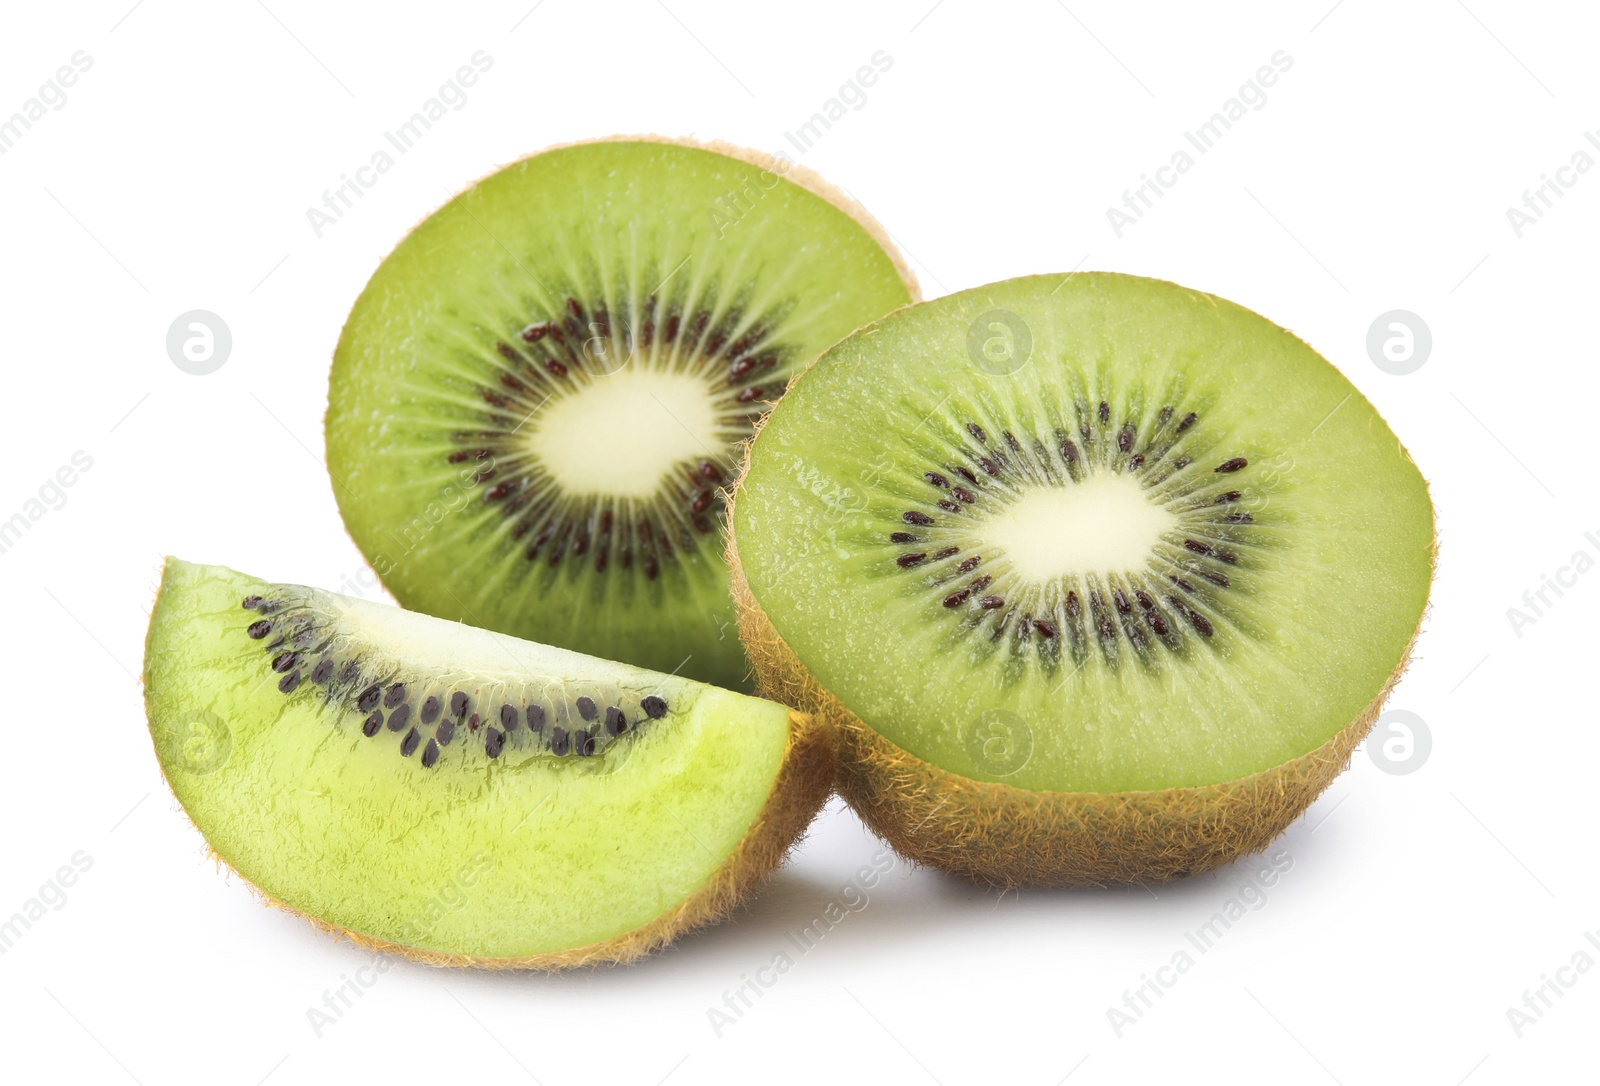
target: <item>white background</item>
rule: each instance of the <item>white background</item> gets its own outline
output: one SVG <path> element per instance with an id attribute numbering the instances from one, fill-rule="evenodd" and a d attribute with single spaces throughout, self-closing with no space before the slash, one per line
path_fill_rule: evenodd
<path id="1" fill-rule="evenodd" d="M 1519 239 L 1505 213 L 1600 130 L 1593 9 L 1498 0 L 1187 5 L 1028 2 L 576 3 L 330 5 L 302 0 L 10 5 L 0 35 L 0 119 L 83 49 L 93 68 L 0 158 L 0 270 L 6 379 L 0 521 L 19 511 L 81 449 L 93 464 L 0 560 L 6 678 L 0 921 L 45 891 L 56 904 L 0 956 L 0 1048 L 8 1079 L 159 1083 L 403 1081 L 1073 1083 L 1240 1081 L 1479 1084 L 1592 1080 L 1600 966 L 1517 1034 L 1506 1012 L 1570 961 L 1600 924 L 1592 829 L 1598 710 L 1592 684 L 1600 573 L 1585 573 L 1519 631 L 1507 613 L 1581 551 L 1600 558 L 1600 503 L 1591 484 L 1600 170 L 1584 175 Z M 371 958 L 255 901 L 243 883 L 217 874 L 159 778 L 136 677 L 149 603 L 163 553 L 345 590 L 370 576 L 342 529 L 320 461 L 326 366 L 344 315 L 369 273 L 405 230 L 473 177 L 544 145 L 621 131 L 695 135 L 775 150 L 880 49 L 894 65 L 801 160 L 866 203 L 902 244 L 930 297 L 1014 275 L 1100 267 L 1168 278 L 1229 297 L 1295 330 L 1332 359 L 1384 413 L 1432 482 L 1442 551 L 1433 605 L 1412 669 L 1390 703 L 1427 721 L 1433 752 L 1414 774 L 1383 773 L 1365 751 L 1279 843 L 1293 863 L 1255 908 L 1202 956 L 1184 939 L 1254 878 L 1260 859 L 1153 891 L 995 893 L 898 866 L 816 948 L 799 955 L 786 937 L 821 915 L 881 847 L 837 804 L 744 915 L 635 967 L 556 977 L 474 975 L 395 963 L 320 1037 L 306 1013 Z M 320 239 L 305 215 L 478 49 L 495 61 L 469 95 Z M 1148 214 L 1117 238 L 1105 214 L 1280 49 L 1294 67 Z M 180 373 L 164 349 L 169 323 L 199 307 L 231 326 L 232 356 L 210 377 Z M 1432 328 L 1432 355 L 1408 377 L 1381 372 L 1365 348 L 1374 317 L 1399 307 Z M 1135 1024 L 1115 1030 L 1106 1012 L 1186 947 L 1197 960 Z M 707 1012 L 783 951 L 794 963 L 720 1034 Z M 61 897 L 45 886 L 79 852 L 93 863 Z"/>

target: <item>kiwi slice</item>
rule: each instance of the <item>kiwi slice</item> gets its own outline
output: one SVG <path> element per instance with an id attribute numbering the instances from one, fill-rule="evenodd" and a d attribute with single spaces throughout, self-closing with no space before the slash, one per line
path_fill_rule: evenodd
<path id="1" fill-rule="evenodd" d="M 737 490 L 731 547 L 741 631 L 765 692 L 830 720 L 842 733 L 840 789 L 870 825 L 910 858 L 1002 885 L 1147 881 L 1181 877 L 1265 846 L 1339 773 L 1404 667 L 1429 594 L 1434 550 L 1432 507 L 1422 475 L 1378 413 L 1334 367 L 1290 333 L 1227 300 L 1162 282 L 1112 273 L 1020 278 L 909 307 L 868 326 L 824 354 L 790 389 L 752 446 Z"/>
<path id="2" fill-rule="evenodd" d="M 360 943 L 432 964 L 551 969 L 639 957 L 681 932 L 720 917 L 778 863 L 819 807 L 832 781 L 832 753 L 823 730 L 777 703 L 314 589 L 266 582 L 225 568 L 168 559 L 151 618 L 144 674 L 149 725 L 162 770 L 182 806 L 217 855 L 275 903 Z"/>
<path id="3" fill-rule="evenodd" d="M 914 299 L 916 284 L 878 226 L 859 206 L 806 171 L 741 149 L 647 139 L 616 139 L 553 149 L 519 161 L 469 187 L 415 228 L 379 267 L 354 305 L 334 355 L 326 430 L 329 469 L 344 522 L 386 585 L 407 608 L 734 688 L 749 680 L 734 625 L 722 548 L 723 489 L 735 472 L 737 450 L 793 374 L 848 331 Z"/>

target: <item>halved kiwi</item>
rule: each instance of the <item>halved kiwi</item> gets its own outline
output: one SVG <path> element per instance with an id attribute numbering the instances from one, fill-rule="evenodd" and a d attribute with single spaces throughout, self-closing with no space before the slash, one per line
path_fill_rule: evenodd
<path id="1" fill-rule="evenodd" d="M 551 969 L 634 958 L 726 912 L 779 861 L 818 809 L 831 784 L 833 753 L 820 726 L 776 703 L 356 599 L 168 559 L 150 623 L 144 677 L 150 729 L 162 770 L 183 807 L 215 853 L 272 901 L 366 945 L 433 964 Z"/>
<path id="2" fill-rule="evenodd" d="M 795 382 L 753 443 L 737 490 L 730 547 L 741 632 L 765 693 L 829 719 L 842 733 L 840 789 L 873 828 L 911 858 L 1002 885 L 1162 880 L 1203 870 L 1265 845 L 1342 769 L 1404 667 L 1429 594 L 1434 548 L 1432 509 L 1423 476 L 1377 412 L 1336 369 L 1293 335 L 1229 301 L 1167 283 L 1107 273 L 1015 279 L 902 309 L 843 340 Z"/>
<path id="3" fill-rule="evenodd" d="M 477 182 L 417 226 L 379 267 L 354 306 L 335 352 L 326 425 L 329 469 L 345 524 L 384 582 L 406 608 L 732 687 L 747 682 L 748 667 L 737 642 L 721 550 L 722 489 L 734 474 L 736 450 L 792 375 L 843 334 L 915 298 L 916 284 L 874 221 L 859 206 L 803 169 L 736 148 L 646 139 L 618 139 L 557 148 L 519 161 Z"/>

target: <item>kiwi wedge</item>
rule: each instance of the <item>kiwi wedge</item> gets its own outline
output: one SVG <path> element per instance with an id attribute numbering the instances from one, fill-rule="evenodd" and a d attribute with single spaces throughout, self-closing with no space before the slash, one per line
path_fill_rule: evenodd
<path id="1" fill-rule="evenodd" d="M 516 162 L 477 182 L 419 224 L 381 264 L 356 302 L 334 353 L 326 423 L 327 461 L 339 507 L 353 538 L 402 606 L 539 641 L 736 688 L 748 682 L 749 669 L 738 644 L 722 550 L 723 489 L 736 471 L 738 449 L 793 373 L 854 328 L 916 298 L 916 284 L 881 229 L 858 205 L 804 169 L 737 148 L 642 138 L 621 138 L 551 149 Z"/>
<path id="2" fill-rule="evenodd" d="M 1089 273 L 1015 279 L 904 308 L 844 339 L 794 383 L 753 443 L 735 493 L 730 549 L 741 632 L 765 693 L 832 722 L 841 737 L 840 790 L 870 825 L 909 858 L 1002 886 L 1157 881 L 1201 871 L 1262 847 L 1293 820 L 1344 766 L 1404 668 L 1428 599 L 1434 556 L 1433 513 L 1425 481 L 1392 431 L 1348 380 L 1296 336 L 1222 298 L 1147 278 Z"/>
<path id="3" fill-rule="evenodd" d="M 214 853 L 271 901 L 366 946 L 437 965 L 546 969 L 631 960 L 726 912 L 777 864 L 820 806 L 832 782 L 832 750 L 822 729 L 777 703 L 315 589 L 270 583 L 224 568 L 167 559 L 149 630 L 144 679 L 150 731 L 166 781 Z"/>

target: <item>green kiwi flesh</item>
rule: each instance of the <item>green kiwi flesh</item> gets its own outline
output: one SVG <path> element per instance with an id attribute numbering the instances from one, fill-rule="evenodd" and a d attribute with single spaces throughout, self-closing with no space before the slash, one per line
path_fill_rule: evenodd
<path id="1" fill-rule="evenodd" d="M 271 900 L 363 943 L 436 964 L 548 968 L 633 959 L 688 929 L 720 917 L 777 864 L 822 802 L 832 777 L 831 749 L 809 720 L 773 702 L 314 589 L 270 583 L 224 568 L 167 560 L 150 624 L 144 674 L 149 725 L 160 765 L 177 798 L 216 855 Z"/>
<path id="2" fill-rule="evenodd" d="M 914 299 L 915 284 L 876 224 L 857 205 L 807 172 L 742 151 L 651 139 L 618 139 L 557 148 L 523 159 L 475 183 L 417 226 L 382 263 L 355 303 L 334 354 L 326 426 L 328 465 L 340 510 L 355 541 L 404 607 L 596 655 L 738 688 L 749 680 L 733 625 L 722 546 L 723 488 L 733 479 L 738 448 L 793 374 L 852 329 Z"/>
<path id="3" fill-rule="evenodd" d="M 795 382 L 751 447 L 730 524 L 742 632 L 764 689 L 844 729 L 842 790 L 881 832 L 914 857 L 1000 884 L 1134 880 L 1180 876 L 1265 845 L 1342 767 L 1403 668 L 1429 596 L 1434 546 L 1432 507 L 1422 475 L 1378 413 L 1334 367 L 1289 332 L 1228 301 L 1159 280 L 1085 273 L 1016 279 L 905 308 L 847 337 Z"/>

